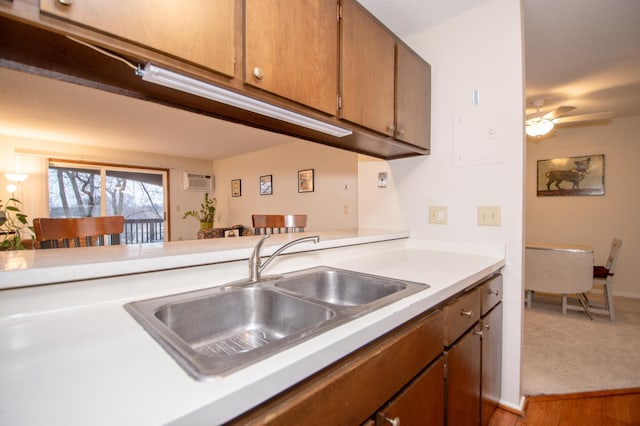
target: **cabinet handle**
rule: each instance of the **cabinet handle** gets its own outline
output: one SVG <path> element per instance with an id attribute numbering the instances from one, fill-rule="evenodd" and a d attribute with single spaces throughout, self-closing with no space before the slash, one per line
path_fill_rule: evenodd
<path id="1" fill-rule="evenodd" d="M 75 1 L 73 0 L 58 0 L 59 3 L 63 5 L 70 5 Z"/>
<path id="2" fill-rule="evenodd" d="M 264 73 L 261 67 L 255 67 L 253 71 L 254 76 L 259 80 L 260 80 L 264 77 Z"/>
<path id="3" fill-rule="evenodd" d="M 398 417 L 396 417 L 392 419 L 385 416 L 384 417 L 384 421 L 388 422 L 389 423 L 393 426 L 400 426 L 400 418 Z"/>
<path id="4" fill-rule="evenodd" d="M 497 297 L 499 294 L 499 290 L 497 290 L 493 291 L 490 287 L 488 291 L 489 295 L 491 295 L 495 294 Z"/>
<path id="5" fill-rule="evenodd" d="M 482 338 L 483 334 L 483 331 L 481 330 L 474 330 L 473 333 L 474 335 L 481 336 Z"/>
<path id="6" fill-rule="evenodd" d="M 389 125 L 387 128 L 389 133 L 393 135 L 393 134 L 395 130 L 395 126 L 393 125 Z"/>
<path id="7" fill-rule="evenodd" d="M 461 309 L 460 314 L 461 316 L 465 316 L 470 317 L 472 316 L 472 312 L 471 310 L 467 310 Z"/>
<path id="8" fill-rule="evenodd" d="M 487 330 L 491 329 L 490 328 L 490 325 L 488 324 L 483 324 L 482 327 Z"/>

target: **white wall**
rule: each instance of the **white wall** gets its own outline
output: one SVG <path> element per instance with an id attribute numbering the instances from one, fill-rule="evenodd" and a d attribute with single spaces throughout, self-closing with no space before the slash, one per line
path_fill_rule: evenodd
<path id="1" fill-rule="evenodd" d="M 214 170 L 216 178 L 216 188 L 215 195 L 218 202 L 216 226 L 229 226 L 237 224 L 252 227 L 251 214 L 308 214 L 307 230 L 346 229 L 357 229 L 358 208 L 357 189 L 357 154 L 318 144 L 304 141 L 297 141 L 243 155 L 214 161 Z M 298 170 L 314 169 L 315 177 L 315 187 L 313 192 L 298 193 L 297 178 Z M 259 195 L 259 178 L 263 175 L 273 175 L 273 195 Z M 241 179 L 242 187 L 242 197 L 231 197 L 231 179 Z M 344 213 L 346 205 L 348 213 Z"/>
<path id="2" fill-rule="evenodd" d="M 573 128 L 560 128 L 552 138 L 527 143 L 526 202 L 526 237 L 527 241 L 587 245 L 594 247 L 594 257 L 597 264 L 605 264 L 613 237 L 623 239 L 623 246 L 618 260 L 613 289 L 614 294 L 631 297 L 640 298 L 640 288 L 637 284 L 640 267 L 637 260 L 640 249 L 640 226 L 637 218 L 640 207 L 640 168 L 637 164 L 640 157 L 640 146 L 637 136 L 640 132 L 640 116 L 614 119 L 611 124 L 584 126 Z M 537 161 L 546 159 L 605 154 L 605 196 L 588 196 L 536 197 Z"/>
<path id="3" fill-rule="evenodd" d="M 388 228 L 408 228 L 414 236 L 440 240 L 477 241 L 503 241 L 507 245 L 504 296 L 503 363 L 502 404 L 516 408 L 520 406 L 520 367 L 523 305 L 522 266 L 523 226 L 523 184 L 524 145 L 523 122 L 524 110 L 522 30 L 520 4 L 511 0 L 493 0 L 405 41 L 432 65 L 432 152 L 431 156 L 384 162 L 364 158 L 359 164 L 359 227 Z M 502 210 L 502 225 L 498 227 L 478 227 L 477 207 L 481 205 L 499 205 Z M 428 206 L 448 206 L 448 225 L 429 225 Z M 385 190 L 375 187 L 377 172 L 389 171 L 389 185 Z M 480 90 L 480 102 L 476 107 L 471 104 L 473 90 Z"/>
<path id="4" fill-rule="evenodd" d="M 212 173 L 212 161 L 158 155 L 154 154 L 93 147 L 88 146 L 6 136 L 0 134 L 0 199 L 5 200 L 11 195 L 6 191 L 7 182 L 3 173 L 14 171 L 15 153 L 32 157 L 34 161 L 22 162 L 23 171 L 30 174 L 26 182 L 20 184 L 15 195 L 23 203 L 23 211 L 29 215 L 29 223 L 35 217 L 48 217 L 48 192 L 46 168 L 46 158 L 54 158 L 115 164 L 126 166 L 139 166 L 169 169 L 169 196 L 171 204 L 183 206 L 188 210 L 199 207 L 203 193 L 184 191 L 183 180 L 183 170 Z M 183 220 L 180 212 L 169 213 L 171 240 L 194 239 L 200 225 L 194 220 Z"/>

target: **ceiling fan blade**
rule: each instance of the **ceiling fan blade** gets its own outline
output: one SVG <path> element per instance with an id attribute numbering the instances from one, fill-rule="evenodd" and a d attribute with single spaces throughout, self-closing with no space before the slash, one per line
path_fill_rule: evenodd
<path id="1" fill-rule="evenodd" d="M 544 115 L 545 118 L 550 119 L 555 119 L 565 115 L 570 112 L 577 108 L 576 107 L 570 106 L 561 106 L 550 112 Z"/>
<path id="2" fill-rule="evenodd" d="M 586 114 L 573 116 L 557 118 L 556 121 L 557 124 L 563 124 L 576 123 L 590 121 L 599 121 L 611 119 L 613 116 L 613 112 L 603 112 L 599 113 Z"/>

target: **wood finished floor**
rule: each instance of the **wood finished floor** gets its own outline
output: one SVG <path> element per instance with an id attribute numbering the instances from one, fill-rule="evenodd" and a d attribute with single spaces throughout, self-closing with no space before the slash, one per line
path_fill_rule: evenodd
<path id="1" fill-rule="evenodd" d="M 490 420 L 489 426 L 536 426 L 540 425 L 547 426 L 555 425 L 562 426 L 600 426 L 623 426 L 640 425 L 640 388 L 592 392 L 562 395 L 544 395 L 527 397 L 524 417 L 499 408 Z"/>

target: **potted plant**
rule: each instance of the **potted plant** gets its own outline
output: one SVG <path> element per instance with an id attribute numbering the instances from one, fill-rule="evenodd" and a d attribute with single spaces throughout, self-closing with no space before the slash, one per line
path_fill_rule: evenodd
<path id="1" fill-rule="evenodd" d="M 34 237 L 32 229 L 28 223 L 26 214 L 22 213 L 19 207 L 20 201 L 14 198 L 9 198 L 5 205 L 0 199 L 0 251 L 13 250 L 21 250 L 25 249 L 22 237 L 27 234 L 33 241 Z"/>
<path id="2" fill-rule="evenodd" d="M 190 210 L 185 212 L 183 216 L 183 220 L 188 217 L 193 217 L 199 220 L 201 229 L 209 229 L 213 228 L 214 216 L 215 218 L 216 204 L 217 202 L 215 198 L 209 198 L 209 194 L 205 192 L 203 203 L 202 201 L 200 210 Z"/>

